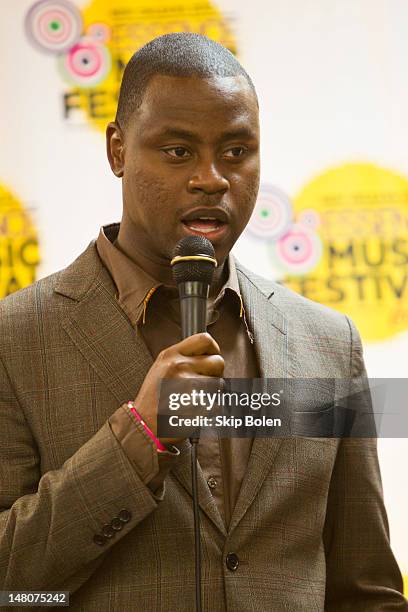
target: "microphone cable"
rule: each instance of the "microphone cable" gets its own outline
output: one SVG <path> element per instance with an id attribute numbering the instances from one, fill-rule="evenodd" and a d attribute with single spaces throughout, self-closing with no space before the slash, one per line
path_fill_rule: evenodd
<path id="1" fill-rule="evenodd" d="M 199 438 L 193 436 L 190 440 L 192 446 L 191 449 L 191 461 L 192 483 L 193 503 L 194 525 L 195 557 L 195 582 L 196 604 L 196 612 L 202 612 L 201 599 L 201 548 L 200 525 L 199 505 L 198 494 L 197 463 L 197 453 Z"/>

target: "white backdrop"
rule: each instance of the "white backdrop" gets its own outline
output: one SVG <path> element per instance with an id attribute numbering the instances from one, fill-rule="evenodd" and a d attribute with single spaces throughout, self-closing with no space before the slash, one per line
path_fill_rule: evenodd
<path id="1" fill-rule="evenodd" d="M 293 197 L 314 177 L 329 168 L 348 162 L 369 162 L 390 169 L 408 178 L 408 159 L 406 153 L 408 126 L 405 116 L 408 105 L 408 4 L 403 0 L 344 0 L 337 2 L 322 0 L 263 1 L 221 0 L 216 3 L 222 13 L 233 16 L 239 57 L 254 81 L 260 99 L 262 136 L 262 178 Z M 101 224 L 121 220 L 121 183 L 111 175 L 105 155 L 103 134 L 85 122 L 76 125 L 62 121 L 61 100 L 62 81 L 53 56 L 39 52 L 30 44 L 24 31 L 24 18 L 34 0 L 3 0 L 1 4 L 0 37 L 1 73 L 0 119 L 1 123 L 0 184 L 11 190 L 24 205 L 35 207 L 34 218 L 39 234 L 41 264 L 36 277 L 45 276 L 69 264 L 97 235 Z M 393 547 L 404 573 L 408 575 L 408 533 L 404 519 L 408 515 L 407 440 L 381 439 L 379 443 L 380 460 Z M 383 341 L 365 344 L 366 365 L 370 377 L 407 377 L 408 325 L 407 329 Z M 263 245 L 244 235 L 236 245 L 235 252 L 242 263 L 266 276 L 275 276 Z M 85 6 L 87 2 L 77 1 L 77 6 Z"/>

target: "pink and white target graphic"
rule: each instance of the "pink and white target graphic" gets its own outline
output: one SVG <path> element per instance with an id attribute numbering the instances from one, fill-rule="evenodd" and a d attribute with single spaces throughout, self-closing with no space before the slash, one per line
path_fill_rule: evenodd
<path id="1" fill-rule="evenodd" d="M 78 43 L 71 48 L 67 55 L 59 59 L 62 75 L 69 83 L 85 88 L 96 85 L 105 79 L 111 70 L 111 58 L 110 53 L 106 46 L 100 44 L 89 38 L 82 38 Z"/>
<path id="2" fill-rule="evenodd" d="M 261 186 L 258 197 L 252 216 L 246 229 L 251 234 L 259 238 L 269 240 L 275 240 L 286 233 L 291 225 L 293 214 L 292 204 L 288 196 L 282 191 L 274 186 L 265 184 Z"/>
<path id="3" fill-rule="evenodd" d="M 77 7 L 71 2 L 67 0 L 41 0 L 33 5 L 29 10 L 25 19 L 25 29 L 28 37 L 31 43 L 44 52 L 54 54 L 61 54 L 67 51 L 79 40 L 82 33 L 83 25 L 81 14 Z"/>
<path id="4" fill-rule="evenodd" d="M 293 224 L 289 231 L 275 243 L 270 245 L 269 252 L 273 263 L 281 272 L 297 276 L 305 274 L 313 270 L 319 262 L 322 256 L 323 250 L 322 243 L 318 235 L 301 224 Z"/>

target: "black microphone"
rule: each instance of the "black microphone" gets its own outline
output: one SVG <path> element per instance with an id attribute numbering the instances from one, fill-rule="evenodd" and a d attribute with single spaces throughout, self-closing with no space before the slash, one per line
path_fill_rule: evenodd
<path id="1" fill-rule="evenodd" d="M 215 267 L 217 266 L 214 249 L 210 241 L 203 236 L 197 235 L 192 235 L 181 239 L 175 247 L 171 264 L 174 278 L 179 290 L 182 334 L 183 339 L 195 334 L 206 331 L 206 311 L 207 301 Z M 201 612 L 201 554 L 200 529 L 197 472 L 197 445 L 200 438 L 196 435 L 190 438 L 192 446 L 191 462 L 194 520 L 195 562 L 195 570 L 196 582 L 195 586 L 196 600 L 196 612 Z"/>
<path id="2" fill-rule="evenodd" d="M 180 240 L 174 250 L 171 263 L 174 279 L 178 286 L 180 301 L 182 335 L 183 339 L 197 333 L 206 332 L 206 306 L 214 271 L 217 265 L 214 249 L 210 241 L 203 236 L 197 235 L 190 235 Z"/>

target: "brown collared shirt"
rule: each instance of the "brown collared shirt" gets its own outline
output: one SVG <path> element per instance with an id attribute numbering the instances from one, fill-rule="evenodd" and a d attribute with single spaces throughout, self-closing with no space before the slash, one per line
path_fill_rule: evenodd
<path id="1" fill-rule="evenodd" d="M 181 341 L 181 329 L 178 293 L 176 288 L 163 285 L 151 277 L 117 247 L 115 242 L 119 229 L 119 223 L 101 227 L 96 244 L 99 255 L 117 287 L 117 301 L 128 317 L 136 333 L 140 333 L 153 359 L 165 348 Z M 253 344 L 253 337 L 247 325 L 233 257 L 228 258 L 228 278 L 215 299 L 209 301 L 207 311 L 207 330 L 220 346 L 225 363 L 224 378 L 253 378 L 260 377 Z M 252 445 L 252 438 L 221 438 L 214 432 L 201 437 L 198 447 L 199 464 L 227 528 L 235 505 L 246 469 Z M 174 445 L 168 452 L 158 453 L 153 442 L 129 412 L 125 403 L 110 417 L 109 422 L 112 430 L 143 481 L 151 490 L 153 494 L 160 495 L 165 477 L 179 453 Z"/>

